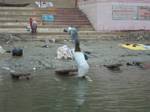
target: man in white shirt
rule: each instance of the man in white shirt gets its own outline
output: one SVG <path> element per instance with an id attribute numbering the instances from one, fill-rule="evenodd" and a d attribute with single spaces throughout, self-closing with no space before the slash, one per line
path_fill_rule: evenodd
<path id="1" fill-rule="evenodd" d="M 75 50 L 73 52 L 73 56 L 77 65 L 78 71 L 78 77 L 87 78 L 84 76 L 86 76 L 89 70 L 89 66 L 85 58 L 85 56 L 83 52 L 81 51 L 80 46 L 79 40 L 78 37 L 78 32 L 76 28 L 71 26 L 71 27 L 66 28 L 68 29 L 64 29 L 64 32 L 68 32 L 71 36 L 71 38 L 75 47 Z"/>
<path id="2" fill-rule="evenodd" d="M 79 41 L 76 41 L 75 47 L 75 51 L 73 53 L 74 58 L 78 68 L 78 77 L 80 77 L 85 78 L 85 77 L 87 74 L 89 70 L 89 66 L 85 58 L 84 54 L 81 50 L 80 48 Z"/>

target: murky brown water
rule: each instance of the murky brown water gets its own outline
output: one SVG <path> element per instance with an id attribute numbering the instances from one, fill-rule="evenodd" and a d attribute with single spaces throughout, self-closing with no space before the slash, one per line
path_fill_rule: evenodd
<path id="1" fill-rule="evenodd" d="M 46 60 L 43 62 L 49 63 L 54 61 L 55 53 L 57 47 L 62 45 L 55 46 L 55 44 L 51 45 L 50 48 L 46 49 L 39 47 L 44 44 L 39 44 L 41 45 L 25 43 L 24 50 L 24 57 L 20 58 L 13 58 L 8 54 L 1 57 L 0 63 L 1 63 L 0 67 L 9 65 L 8 67 L 14 68 L 15 67 L 24 68 L 28 69 L 32 71 L 32 80 L 23 80 L 15 81 L 10 78 L 9 72 L 4 70 L 0 70 L 0 112 L 150 112 L 150 69 L 144 70 L 134 66 L 129 67 L 123 66 L 120 72 L 113 72 L 100 65 L 105 64 L 105 59 L 109 64 L 111 59 L 113 61 L 120 60 L 124 61 L 139 58 L 143 60 L 145 59 L 148 60 L 150 56 L 141 53 L 137 56 L 138 52 L 134 52 L 125 50 L 118 47 L 118 42 L 101 42 L 96 46 L 89 42 L 84 42 L 86 43 L 81 45 L 87 50 L 88 46 L 90 48 L 89 50 L 98 57 L 93 56 L 89 58 L 89 62 L 91 66 L 91 69 L 89 75 L 92 81 L 84 80 L 73 77 L 61 77 L 54 74 L 53 67 L 44 68 L 41 64 L 40 60 Z M 66 66 L 73 62 L 69 62 L 55 61 L 62 66 L 64 62 Z M 34 64 L 37 70 L 33 71 L 32 67 L 34 67 Z M 120 57 L 120 55 L 124 55 L 124 54 L 128 57 Z M 134 54 L 134 56 L 128 56 L 128 54 Z"/>
<path id="2" fill-rule="evenodd" d="M 25 80 L 15 81 L 11 80 L 10 76 L 1 77 L 0 84 L 0 112 L 99 112 L 97 111 L 104 112 L 150 112 L 150 86 L 149 88 L 150 82 L 150 71 L 132 70 L 127 70 L 121 73 L 115 73 L 108 71 L 105 69 L 98 69 L 100 70 L 95 70 L 89 75 L 93 81 L 91 82 L 87 80 L 79 79 L 72 77 L 62 77 L 54 75 L 52 70 L 45 73 L 39 72 L 34 75 L 30 81 Z"/>

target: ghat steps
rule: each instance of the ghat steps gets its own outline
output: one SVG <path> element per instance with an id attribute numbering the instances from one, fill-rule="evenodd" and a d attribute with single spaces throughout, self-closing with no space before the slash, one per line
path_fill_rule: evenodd
<path id="1" fill-rule="evenodd" d="M 65 32 L 64 34 L 63 29 L 68 27 L 68 26 L 72 25 L 78 28 L 79 30 L 79 36 L 81 36 L 81 38 L 89 38 L 87 37 L 94 34 L 95 36 L 96 34 L 96 33 L 93 28 L 89 21 L 84 13 L 82 13 L 79 9 L 75 8 L 42 8 L 24 7 L 0 7 L 0 33 L 7 33 L 23 35 L 32 36 L 29 31 L 28 32 L 26 28 L 29 24 L 29 18 L 32 17 L 36 19 L 38 23 L 38 33 L 33 37 L 40 38 L 52 38 L 50 37 L 63 39 L 69 36 Z M 42 19 L 42 15 L 44 14 L 50 14 L 54 15 L 55 20 L 52 22 L 43 22 Z"/>

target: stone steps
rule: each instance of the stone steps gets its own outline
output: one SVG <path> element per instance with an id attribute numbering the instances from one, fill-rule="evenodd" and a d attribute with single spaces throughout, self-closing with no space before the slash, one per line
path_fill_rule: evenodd
<path id="1" fill-rule="evenodd" d="M 72 0 L 51 0 L 54 4 L 54 6 L 59 7 L 69 7 L 70 8 L 75 6 L 74 2 L 76 1 Z"/>
<path id="2" fill-rule="evenodd" d="M 10 30 L 16 28 L 20 28 L 18 29 L 23 28 L 25 29 L 28 25 L 29 24 L 20 25 L 22 24 L 15 25 L 17 24 L 13 25 L 15 24 L 8 25 L 0 24 L 0 28 L 7 29 L 5 28 L 10 28 Z M 56 25 L 38 25 L 38 29 L 41 28 L 46 28 L 59 29 L 63 30 L 64 29 L 68 27 L 68 25 L 58 25 L 60 26 Z M 93 31 L 93 28 L 88 25 L 83 26 L 83 24 L 81 27 L 78 25 L 75 26 L 79 29 L 77 30 L 84 31 Z"/>
<path id="3" fill-rule="evenodd" d="M 37 24 L 44 25 L 59 25 L 57 26 L 62 25 L 69 25 L 67 26 L 74 25 L 72 26 L 77 25 L 75 26 L 79 25 L 77 26 L 81 25 L 79 26 L 86 25 L 90 25 L 90 23 L 84 22 L 77 22 L 67 21 L 69 22 L 65 21 L 67 22 L 62 21 L 64 22 L 41 22 Z M 30 23 L 27 22 L 0 22 L 0 25 L 26 25 Z"/>
<path id="4" fill-rule="evenodd" d="M 20 37 L 24 39 L 25 40 L 43 40 L 47 39 L 52 40 L 50 39 L 61 40 L 71 40 L 70 37 L 71 36 L 66 33 L 59 33 L 53 32 L 55 33 L 39 33 L 34 35 L 29 33 L 19 33 L 21 34 L 17 33 L 19 34 L 15 33 L 10 33 L 13 35 L 17 37 Z M 108 39 L 111 37 L 112 39 L 112 37 L 116 37 L 116 34 L 110 33 L 111 34 L 107 33 L 98 33 L 92 34 L 92 37 L 90 33 L 79 33 L 79 39 L 82 40 L 91 40 L 95 39 L 93 40 L 98 39 L 105 39 L 109 38 Z"/>
<path id="5" fill-rule="evenodd" d="M 67 34 L 63 32 L 63 28 L 38 28 L 37 33 L 38 35 L 38 33 L 53 34 Z M 0 31 L 0 33 L 9 33 L 22 34 L 29 33 L 29 30 L 28 32 L 26 28 L 1 28 Z M 95 31 L 79 31 L 79 34 L 97 34 L 97 32 Z"/>
<path id="6" fill-rule="evenodd" d="M 27 37 L 27 36 L 30 37 L 34 36 L 36 38 L 40 38 L 38 39 L 45 38 L 55 38 L 64 39 L 69 37 L 69 34 L 63 32 L 64 28 L 66 28 L 71 25 L 72 25 L 78 28 L 79 30 L 79 36 L 81 36 L 81 38 L 91 38 L 93 36 L 97 37 L 97 32 L 95 32 L 89 21 L 85 15 L 79 9 L 75 8 L 42 8 L 42 9 L 30 7 L 29 8 L 23 7 L 0 7 L 0 33 L 9 33 L 17 35 L 21 35 Z M 33 35 L 28 31 L 27 31 L 26 27 L 29 26 L 29 18 L 32 17 L 36 19 L 38 23 L 37 35 Z M 43 14 L 54 14 L 55 19 L 54 22 L 43 22 L 41 18 Z"/>
<path id="7" fill-rule="evenodd" d="M 1 15 L 0 20 L 6 20 L 10 21 L 11 20 L 29 20 L 29 17 L 32 17 L 28 15 L 23 15 L 25 16 L 21 15 L 14 15 L 8 14 L 10 15 Z M 56 20 L 63 20 L 61 19 L 66 20 L 72 20 L 70 19 L 79 20 L 84 20 L 88 19 L 84 16 L 83 16 L 79 15 L 81 16 L 77 15 L 68 16 L 64 16 L 56 15 L 58 16 L 54 16 Z M 42 16 L 43 15 L 35 15 L 34 18 L 37 18 L 35 19 L 40 20 Z"/>
<path id="8" fill-rule="evenodd" d="M 49 13 L 47 12 L 52 13 L 75 13 L 79 14 L 80 13 L 81 14 L 79 9 L 77 8 L 52 8 L 54 7 L 50 8 L 39 8 L 27 7 L 29 8 L 23 7 L 18 7 L 20 8 L 16 7 L 0 7 L 0 12 L 10 12 L 14 13 L 25 12 L 30 13 L 28 12 L 32 12 L 39 13 L 37 12 L 42 13 Z"/>
<path id="9" fill-rule="evenodd" d="M 80 19 L 81 20 L 72 19 L 68 18 L 70 19 L 56 19 L 52 22 L 46 22 L 49 23 L 60 23 L 65 22 L 63 23 L 68 22 L 68 23 L 70 22 L 74 23 L 72 22 L 77 22 L 78 24 L 78 22 L 82 23 L 86 23 L 89 24 L 89 21 L 88 20 Z M 28 19 L 19 19 L 11 18 L 13 19 L 9 18 L 11 19 L 8 18 L 4 19 L 0 18 L 0 23 L 2 23 L 7 22 L 5 23 L 10 22 L 15 22 L 13 23 L 21 22 L 24 23 L 22 22 L 27 22 L 30 20 Z M 41 19 L 37 19 L 36 18 L 37 22 L 42 22 L 42 20 Z"/>
<path id="10" fill-rule="evenodd" d="M 73 8 L 74 6 L 74 0 L 44 0 L 47 1 L 51 1 L 54 5 L 54 7 L 69 8 Z M 30 6 L 27 7 L 36 7 L 35 3 L 33 2 L 38 1 L 40 0 L 0 0 L 1 2 L 5 1 L 5 3 L 10 3 L 19 4 L 26 3 L 30 3 Z"/>
<path id="11" fill-rule="evenodd" d="M 44 40 L 46 38 L 50 39 L 54 38 L 59 40 L 63 40 L 66 39 L 66 40 L 70 39 L 70 35 L 67 33 L 63 32 L 63 29 L 57 29 L 51 28 L 53 29 L 47 28 L 38 28 L 37 34 L 32 34 L 24 28 L 2 28 L 4 29 L 0 29 L 0 33 L 9 33 L 13 35 L 18 35 L 22 37 L 29 38 L 29 39 L 34 38 L 36 40 Z M 98 39 L 99 36 L 103 34 L 98 33 L 95 31 L 79 31 L 79 38 L 82 39 Z"/>

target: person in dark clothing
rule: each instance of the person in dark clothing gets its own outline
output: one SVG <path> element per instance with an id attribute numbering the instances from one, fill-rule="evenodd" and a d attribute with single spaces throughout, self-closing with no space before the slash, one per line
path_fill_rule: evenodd
<path id="1" fill-rule="evenodd" d="M 88 73 L 89 69 L 89 65 L 86 60 L 85 57 L 84 53 L 82 52 L 80 48 L 80 44 L 78 40 L 77 40 L 75 44 L 75 51 L 74 49 L 73 54 L 76 64 L 77 64 L 78 72 L 78 77 L 80 77 L 85 78 L 85 77 Z"/>
<path id="2" fill-rule="evenodd" d="M 78 30 L 74 27 L 71 26 L 66 29 L 64 29 L 64 32 L 68 32 L 70 34 L 72 41 L 74 44 L 75 45 L 78 40 L 79 42 L 78 35 Z"/>

